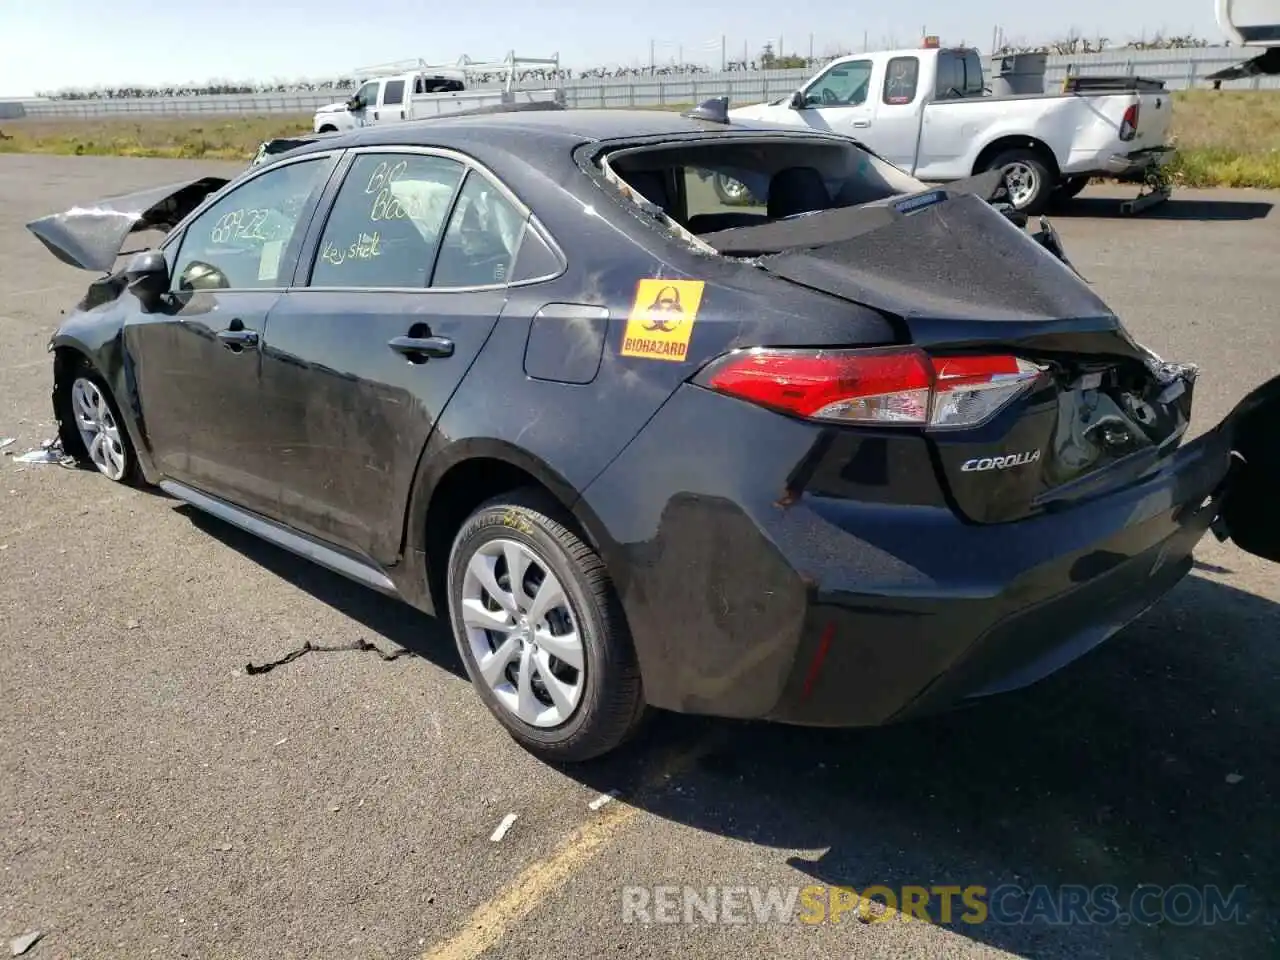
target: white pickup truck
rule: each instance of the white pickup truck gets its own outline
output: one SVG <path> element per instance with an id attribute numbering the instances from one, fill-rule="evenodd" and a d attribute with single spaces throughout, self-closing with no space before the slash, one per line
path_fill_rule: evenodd
<path id="1" fill-rule="evenodd" d="M 1061 92 L 1044 93 L 1042 79 L 1036 93 L 990 94 L 978 51 L 968 48 L 944 49 L 928 44 L 920 48 L 873 52 L 843 57 L 829 64 L 793 94 L 779 100 L 729 110 L 730 119 L 809 127 L 851 136 L 919 180 L 934 182 L 959 180 L 997 167 L 1007 170 L 1011 204 L 1022 213 L 1039 214 L 1052 199 L 1073 197 L 1096 175 L 1143 182 L 1170 159 L 1174 149 L 1166 144 L 1173 103 L 1162 82 L 1126 77 L 1069 77 Z"/>
<path id="2" fill-rule="evenodd" d="M 557 72 L 560 59 L 516 57 L 513 52 L 501 61 L 477 62 L 465 56 L 454 64 L 432 66 L 422 61 L 415 61 L 415 69 L 391 72 L 404 64 L 388 64 L 381 67 L 362 68 L 356 75 L 369 76 L 348 100 L 321 107 L 313 117 L 313 131 L 319 133 L 344 131 L 363 126 L 402 122 L 483 107 L 549 101 L 564 103 L 564 91 L 558 88 L 538 89 L 518 89 L 514 83 L 518 68 L 529 66 L 550 67 Z M 467 89 L 467 75 L 496 72 L 506 76 L 501 89 Z"/>

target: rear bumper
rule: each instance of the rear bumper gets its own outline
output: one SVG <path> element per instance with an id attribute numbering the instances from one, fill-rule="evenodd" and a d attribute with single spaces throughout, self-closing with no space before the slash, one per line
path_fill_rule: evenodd
<path id="1" fill-rule="evenodd" d="M 1150 170 L 1169 164 L 1174 155 L 1174 148 L 1168 146 L 1141 150 L 1126 154 L 1115 154 L 1108 158 L 1104 168 L 1106 173 L 1121 179 L 1142 177 Z"/>
<path id="2" fill-rule="evenodd" d="M 602 548 L 623 598 L 650 704 L 683 712 L 826 726 L 873 725 L 946 709 L 972 698 L 1024 687 L 1058 670 L 1121 629 L 1167 593 L 1191 569 L 1193 548 L 1212 524 L 1230 461 L 1228 439 L 1216 430 L 1181 449 L 1138 483 L 1060 512 L 1013 523 L 978 525 L 961 522 L 946 505 L 917 494 L 912 506 L 803 493 L 787 498 L 822 444 L 821 430 L 691 388 L 684 388 L 584 495 L 612 536 Z M 850 476 L 870 460 L 865 442 L 838 472 Z"/>
<path id="3" fill-rule="evenodd" d="M 1119 179 L 1142 179 L 1150 170 L 1167 165 L 1174 158 L 1175 150 L 1172 146 L 1161 146 L 1124 153 L 1104 152 L 1074 152 L 1067 163 L 1063 164 L 1062 171 L 1065 176 L 1093 175 L 1113 177 Z"/>

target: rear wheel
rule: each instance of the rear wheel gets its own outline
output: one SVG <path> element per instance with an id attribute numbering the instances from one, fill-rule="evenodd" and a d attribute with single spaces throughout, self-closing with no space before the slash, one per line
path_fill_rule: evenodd
<path id="1" fill-rule="evenodd" d="M 1076 197 L 1090 184 L 1092 178 L 1086 175 L 1068 177 L 1064 179 L 1055 191 L 1055 195 L 1061 198 L 1068 199 Z"/>
<path id="2" fill-rule="evenodd" d="M 998 154 L 987 166 L 986 170 L 1003 169 L 1008 177 L 1009 202 L 1018 211 L 1034 216 L 1044 211 L 1057 184 L 1057 180 L 1044 161 L 1035 151 L 1024 149 L 1014 149 Z"/>
<path id="3" fill-rule="evenodd" d="M 539 491 L 527 490 L 504 495 L 479 506 L 455 537 L 448 568 L 448 597 L 454 636 L 471 681 L 493 715 L 523 747 L 546 761 L 577 762 L 597 757 L 619 746 L 635 731 L 644 713 L 643 688 L 629 632 L 601 558 L 574 530 L 573 520 Z"/>
<path id="4" fill-rule="evenodd" d="M 735 179 L 716 173 L 713 177 L 713 185 L 719 199 L 723 204 L 738 206 L 749 205 L 754 202 L 753 198 L 746 185 Z"/>

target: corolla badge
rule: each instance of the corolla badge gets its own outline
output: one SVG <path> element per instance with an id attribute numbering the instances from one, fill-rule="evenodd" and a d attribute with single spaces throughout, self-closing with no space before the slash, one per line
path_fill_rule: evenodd
<path id="1" fill-rule="evenodd" d="M 1041 457 L 1041 449 L 1010 455 L 970 459 L 965 462 L 961 468 L 963 472 L 984 472 L 994 470 L 1005 470 L 1031 464 L 1039 461 Z"/>

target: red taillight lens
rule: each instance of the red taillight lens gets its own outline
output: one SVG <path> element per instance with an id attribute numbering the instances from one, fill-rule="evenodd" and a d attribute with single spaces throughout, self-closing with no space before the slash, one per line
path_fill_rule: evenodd
<path id="1" fill-rule="evenodd" d="M 705 368 L 695 381 L 715 391 L 796 416 L 826 421 L 869 424 L 969 427 L 983 422 L 1030 387 L 1040 376 L 1041 368 L 1015 357 L 1004 355 L 962 356 L 932 358 L 921 349 L 892 347 L 863 350 L 822 350 L 759 348 L 729 354 Z"/>
<path id="2" fill-rule="evenodd" d="M 1127 142 L 1134 139 L 1137 131 L 1140 113 L 1140 105 L 1136 103 L 1127 108 L 1121 123 L 1120 132 L 1120 139 Z"/>

